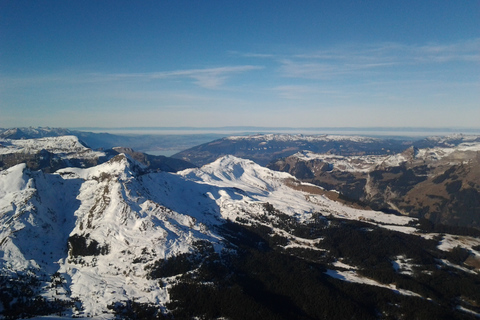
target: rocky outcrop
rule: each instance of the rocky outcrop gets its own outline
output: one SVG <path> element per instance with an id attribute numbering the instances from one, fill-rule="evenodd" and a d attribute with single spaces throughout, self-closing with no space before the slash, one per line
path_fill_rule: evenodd
<path id="1" fill-rule="evenodd" d="M 336 190 L 349 199 L 360 202 L 376 210 L 399 213 L 413 217 L 426 218 L 435 223 L 480 228 L 480 152 L 473 147 L 466 146 L 457 148 L 418 149 L 412 146 L 403 152 L 392 156 L 370 157 L 343 157 L 327 155 L 297 154 L 271 163 L 268 167 L 275 170 L 288 172 L 301 180 L 315 184 L 329 190 Z"/>

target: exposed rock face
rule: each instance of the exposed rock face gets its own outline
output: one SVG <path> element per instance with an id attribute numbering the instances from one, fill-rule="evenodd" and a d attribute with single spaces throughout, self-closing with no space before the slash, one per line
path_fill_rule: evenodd
<path id="1" fill-rule="evenodd" d="M 300 153 L 274 162 L 269 165 L 271 169 L 288 172 L 298 178 L 318 185 L 330 190 L 336 190 L 346 197 L 363 203 L 374 209 L 390 212 L 398 212 L 404 215 L 427 218 L 433 222 L 458 226 L 480 227 L 480 154 L 477 144 L 462 144 L 456 147 L 446 148 L 420 149 L 411 147 L 399 154 L 392 156 L 364 157 L 346 157 L 330 155 L 315 155 L 311 153 Z"/>

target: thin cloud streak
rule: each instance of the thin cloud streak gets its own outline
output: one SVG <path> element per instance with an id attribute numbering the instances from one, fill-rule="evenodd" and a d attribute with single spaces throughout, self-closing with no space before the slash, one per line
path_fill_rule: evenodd
<path id="1" fill-rule="evenodd" d="M 278 60 L 281 74 L 285 77 L 311 79 L 329 79 L 333 77 L 344 75 L 362 75 L 364 71 L 377 72 L 388 72 L 390 67 L 401 66 L 427 66 L 433 64 L 446 64 L 450 62 L 480 63 L 480 38 L 445 45 L 431 44 L 419 46 L 394 43 L 384 43 L 368 45 L 356 45 L 342 46 L 310 53 L 298 54 Z"/>
<path id="2" fill-rule="evenodd" d="M 292 58 L 317 60 L 327 60 L 340 61 L 344 60 L 353 61 L 378 61 L 402 63 L 406 63 L 416 61 L 442 62 L 449 61 L 475 61 L 480 62 L 480 38 L 476 38 L 446 45 L 432 44 L 417 46 L 390 42 L 367 45 L 358 45 L 342 46 L 335 48 L 310 53 L 294 55 Z"/>
<path id="3" fill-rule="evenodd" d="M 264 66 L 246 65 L 240 66 L 230 66 L 214 68 L 178 70 L 157 72 L 135 73 L 74 73 L 76 72 L 59 73 L 48 75 L 21 77 L 13 77 L 6 75 L 0 75 L 0 85 L 7 87 L 15 87 L 30 86 L 60 83 L 89 84 L 126 81 L 150 81 L 173 78 L 180 79 L 185 78 L 194 80 L 193 82 L 200 87 L 211 89 L 217 89 L 227 81 L 231 77 L 235 75 L 252 71 L 264 69 Z"/>
<path id="4" fill-rule="evenodd" d="M 267 59 L 271 59 L 276 57 L 277 56 L 273 54 L 263 53 L 258 53 L 244 52 L 232 51 L 228 51 L 229 54 L 236 56 L 247 58 L 254 58 Z"/>
<path id="5" fill-rule="evenodd" d="M 110 74 L 104 75 L 106 79 L 113 80 L 138 79 L 145 80 L 151 80 L 173 78 L 188 78 L 193 79 L 195 84 L 201 87 L 211 89 L 215 89 L 224 84 L 229 77 L 233 75 L 250 71 L 263 69 L 263 66 L 246 65 L 241 66 L 233 66 L 213 68 L 169 71 L 161 72 L 137 73 Z"/>

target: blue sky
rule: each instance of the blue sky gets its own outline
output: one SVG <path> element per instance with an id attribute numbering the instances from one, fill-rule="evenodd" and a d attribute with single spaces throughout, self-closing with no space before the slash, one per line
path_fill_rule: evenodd
<path id="1" fill-rule="evenodd" d="M 480 1 L 252 1 L 20 1 L 0 0 L 0 127 L 29 126 L 84 127 L 195 126 L 374 127 L 480 127 Z"/>

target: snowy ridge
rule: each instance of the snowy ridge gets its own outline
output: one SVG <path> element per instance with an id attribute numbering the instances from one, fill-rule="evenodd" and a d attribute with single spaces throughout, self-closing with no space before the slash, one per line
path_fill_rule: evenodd
<path id="1" fill-rule="evenodd" d="M 319 154 L 308 151 L 301 151 L 292 156 L 304 161 L 316 160 L 320 160 L 329 163 L 333 165 L 333 169 L 338 169 L 343 171 L 354 172 L 368 172 L 372 168 L 382 163 L 388 156 L 384 155 L 376 156 L 377 155 L 359 156 L 346 156 L 326 154 Z"/>
<path id="2" fill-rule="evenodd" d="M 359 136 L 335 135 L 314 135 L 292 134 L 257 134 L 259 135 L 239 136 L 230 136 L 224 139 L 231 140 L 251 140 L 274 141 L 280 141 L 284 142 L 289 141 L 310 141 L 308 142 L 317 141 L 348 141 L 370 143 L 375 142 L 380 140 L 372 138 Z"/>
<path id="3" fill-rule="evenodd" d="M 30 127 L 22 127 L 18 128 L 10 128 L 6 129 L 0 128 L 0 137 L 6 138 L 19 139 L 34 138 L 38 138 L 52 136 L 57 136 L 70 135 L 71 131 L 67 129 L 63 128 L 38 127 L 36 128 Z"/>
<path id="4" fill-rule="evenodd" d="M 82 145 L 76 136 L 60 136 L 58 137 L 50 137 L 34 139 L 0 139 L 0 154 L 20 153 L 33 154 L 40 152 L 41 150 L 45 150 L 55 154 L 63 154 L 66 158 L 73 157 L 79 157 L 80 154 L 82 158 L 95 158 L 106 155 L 102 152 L 96 152 Z"/>

